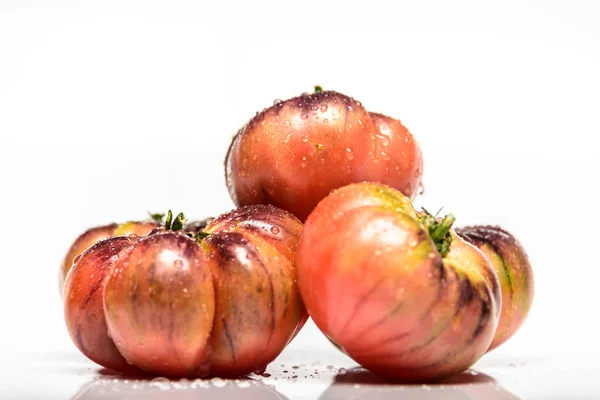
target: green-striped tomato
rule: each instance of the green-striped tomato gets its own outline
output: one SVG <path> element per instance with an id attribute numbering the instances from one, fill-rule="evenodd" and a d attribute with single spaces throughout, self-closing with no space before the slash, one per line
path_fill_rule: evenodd
<path id="1" fill-rule="evenodd" d="M 396 190 L 381 184 L 359 183 L 338 189 L 321 201 L 308 218 L 298 247 L 297 262 L 298 285 L 308 311 L 319 328 L 350 357 L 375 373 L 393 379 L 407 381 L 433 381 L 455 374 L 468 368 L 486 352 L 493 338 L 498 321 L 501 300 L 498 279 L 489 260 L 474 246 L 457 236 L 450 228 L 451 218 L 440 221 L 431 216 L 422 216 L 414 210 L 409 199 Z"/>
<path id="2" fill-rule="evenodd" d="M 470 226 L 457 229 L 457 233 L 462 237 L 479 248 L 490 260 L 499 278 L 502 291 L 502 309 L 499 323 L 496 333 L 488 351 L 493 349 L 505 342 L 517 331 L 527 317 L 533 300 L 534 290 L 533 272 L 527 255 L 523 247 L 515 237 L 498 226 Z"/>

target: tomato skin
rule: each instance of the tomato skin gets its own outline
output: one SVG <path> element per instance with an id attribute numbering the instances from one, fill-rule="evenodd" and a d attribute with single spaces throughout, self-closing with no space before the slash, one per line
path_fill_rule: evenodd
<path id="1" fill-rule="evenodd" d="M 119 254 L 136 242 L 136 238 L 125 237 L 120 236 L 104 240 L 93 245 L 85 251 L 74 265 L 68 276 L 64 286 L 64 312 L 66 325 L 71 338 L 76 346 L 82 353 L 95 362 L 107 368 L 126 374 L 138 374 L 142 372 L 127 363 L 121 355 L 108 335 L 106 323 L 104 316 L 102 294 L 106 276 L 110 271 Z"/>
<path id="2" fill-rule="evenodd" d="M 211 361 L 213 374 L 221 376 L 240 376 L 256 370 L 262 370 L 279 354 L 305 322 L 307 316 L 296 285 L 295 262 L 295 252 L 302 226 L 300 222 L 288 213 L 270 206 L 249 206 L 226 214 L 209 224 L 205 232 L 212 233 L 203 243 L 208 251 L 214 278 L 216 300 L 215 323 L 213 327 Z"/>
<path id="3" fill-rule="evenodd" d="M 415 196 L 420 186 L 422 170 L 422 159 L 420 149 L 412 136 L 400 122 L 380 114 L 368 113 L 360 103 L 349 97 L 333 91 L 327 91 L 299 96 L 276 104 L 254 117 L 234 138 L 228 152 L 225 164 L 227 185 L 236 205 L 271 204 L 291 212 L 301 220 L 305 220 L 317 203 L 334 189 L 354 182 L 379 181 L 397 188 L 411 198 Z"/>
<path id="4" fill-rule="evenodd" d="M 362 183 L 349 185 L 337 190 L 320 202 L 306 222 L 298 248 L 297 263 L 298 285 L 308 311 L 319 328 L 348 355 L 368 369 L 385 377 L 401 381 L 430 381 L 442 379 L 466 369 L 485 353 L 493 337 L 497 324 L 501 299 L 498 281 L 490 263 L 480 251 L 453 233 L 453 241 L 448 254 L 442 259 L 431 238 L 407 199 L 399 192 L 381 184 Z"/>
<path id="5" fill-rule="evenodd" d="M 272 206 L 258 205 L 243 208 L 227 213 L 210 222 L 202 231 L 209 235 L 199 243 L 181 231 L 174 232 L 158 228 L 121 253 L 106 281 L 104 292 L 104 308 L 108 329 L 119 351 L 127 361 L 148 372 L 172 377 L 241 376 L 263 368 L 277 357 L 306 321 L 307 315 L 296 286 L 295 254 L 302 227 L 302 223 L 290 214 Z"/>
<path id="6" fill-rule="evenodd" d="M 142 236 L 147 234 L 153 229 L 159 226 L 159 223 L 148 221 L 132 221 L 121 224 L 112 223 L 105 225 L 91 228 L 83 233 L 73 242 L 64 259 L 59 272 L 59 288 L 62 296 L 64 283 L 68 273 L 74 263 L 76 257 L 83 253 L 87 248 L 100 241 L 115 236 L 123 236 L 133 234 Z"/>
<path id="7" fill-rule="evenodd" d="M 104 290 L 104 310 L 110 334 L 120 352 L 127 361 L 146 371 L 167 376 L 193 376 L 207 374 L 206 360 L 208 356 L 210 336 L 215 306 L 213 281 L 204 252 L 194 240 L 179 232 L 165 231 L 145 237 L 121 255 L 107 279 Z"/>
<path id="8" fill-rule="evenodd" d="M 458 234 L 470 243 L 478 247 L 490 260 L 499 278 L 502 291 L 502 307 L 499 324 L 488 352 L 497 347 L 509 339 L 518 330 L 525 320 L 532 305 L 534 294 L 534 285 L 533 272 L 526 252 L 521 244 L 512 234 L 497 226 L 468 226 L 457 230 Z"/>

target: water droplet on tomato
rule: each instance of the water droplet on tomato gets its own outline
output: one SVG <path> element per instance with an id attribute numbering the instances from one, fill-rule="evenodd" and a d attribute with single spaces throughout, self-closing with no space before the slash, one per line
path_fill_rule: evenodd
<path id="1" fill-rule="evenodd" d="M 276 226 L 272 226 L 270 229 L 271 233 L 275 235 L 279 234 L 280 232 L 280 228 Z"/>
<path id="2" fill-rule="evenodd" d="M 303 155 L 302 160 L 300 163 L 301 167 L 303 167 L 303 168 L 307 166 L 307 160 L 305 156 L 304 157 Z"/>
<path id="3" fill-rule="evenodd" d="M 280 99 L 275 99 L 273 102 L 274 105 L 279 105 L 281 104 L 282 106 L 283 101 Z"/>
<path id="4" fill-rule="evenodd" d="M 308 115 L 306 114 L 301 114 L 301 119 L 304 120 L 308 119 Z"/>
<path id="5" fill-rule="evenodd" d="M 350 148 L 346 148 L 346 157 L 349 161 L 350 160 L 354 159 L 354 155 L 351 149 Z"/>
<path id="6" fill-rule="evenodd" d="M 180 260 L 178 259 L 174 261 L 173 265 L 174 267 L 179 268 L 183 267 L 183 262 Z"/>
<path id="7" fill-rule="evenodd" d="M 381 152 L 381 155 L 383 159 L 387 161 L 391 159 L 390 158 L 388 154 L 384 152 Z"/>
<path id="8" fill-rule="evenodd" d="M 302 139 L 303 144 L 304 143 L 307 143 L 309 139 L 308 136 L 309 135 L 305 135 Z"/>
<path id="9" fill-rule="evenodd" d="M 326 104 L 323 104 L 322 106 L 321 104 L 320 111 L 324 113 L 325 112 L 327 111 L 328 107 Z"/>
<path id="10" fill-rule="evenodd" d="M 345 368 L 339 368 L 338 370 L 338 374 L 341 375 L 346 375 L 347 371 Z"/>

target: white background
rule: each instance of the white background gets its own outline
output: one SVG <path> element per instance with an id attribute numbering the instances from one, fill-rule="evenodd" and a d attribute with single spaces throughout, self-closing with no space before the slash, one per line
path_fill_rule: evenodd
<path id="1" fill-rule="evenodd" d="M 1 397 L 71 397 L 81 384 L 97 376 L 97 368 L 79 357 L 64 328 L 57 279 L 58 266 L 74 238 L 89 226 L 146 217 L 146 211 L 183 210 L 191 217 L 214 216 L 233 207 L 224 183 L 223 159 L 232 135 L 253 115 L 277 98 L 284 99 L 311 90 L 315 84 L 356 97 L 369 109 L 400 118 L 414 134 L 423 149 L 425 193 L 416 204 L 454 212 L 458 224 L 497 223 L 513 232 L 528 250 L 535 274 L 536 294 L 529 320 L 511 341 L 485 357 L 475 368 L 493 377 L 513 395 L 521 398 L 584 397 L 600 393 L 594 385 L 600 351 L 597 339 L 600 271 L 597 212 L 599 204 L 600 58 L 600 3 L 592 1 L 484 2 L 349 2 L 262 2 L 102 1 L 0 1 L 0 5 L 0 203 L 4 228 L 0 232 Z M 281 357 L 284 361 L 302 356 L 308 362 L 353 364 L 337 353 L 311 324 Z M 329 380 L 301 380 L 296 383 L 271 382 L 288 398 L 314 398 L 327 388 Z"/>

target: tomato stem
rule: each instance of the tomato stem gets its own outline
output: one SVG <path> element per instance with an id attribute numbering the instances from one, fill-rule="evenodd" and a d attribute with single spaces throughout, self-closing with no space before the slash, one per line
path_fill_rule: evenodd
<path id="1" fill-rule="evenodd" d="M 323 88 L 319 85 L 315 85 L 314 88 L 314 93 L 319 93 L 323 91 Z"/>
<path id="2" fill-rule="evenodd" d="M 439 220 L 436 215 L 433 215 L 423 207 L 422 210 L 425 214 L 422 218 L 422 222 L 428 229 L 430 236 L 434 243 L 436 248 L 443 258 L 448 254 L 453 239 L 451 235 L 450 230 L 455 220 L 454 214 L 447 214 L 443 219 Z"/>

